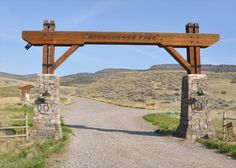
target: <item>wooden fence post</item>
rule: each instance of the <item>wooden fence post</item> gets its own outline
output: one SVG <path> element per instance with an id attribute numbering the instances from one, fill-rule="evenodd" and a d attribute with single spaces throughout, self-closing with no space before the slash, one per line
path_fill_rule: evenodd
<path id="1" fill-rule="evenodd" d="M 28 126 L 28 114 L 26 109 L 25 112 L 25 119 L 26 133 L 26 139 L 28 139 L 29 130 L 27 129 L 29 129 Z"/>
<path id="2" fill-rule="evenodd" d="M 223 111 L 223 116 L 222 120 L 223 118 L 222 132 L 222 140 L 224 141 L 226 137 L 226 118 L 225 120 L 226 116 L 226 111 Z"/>

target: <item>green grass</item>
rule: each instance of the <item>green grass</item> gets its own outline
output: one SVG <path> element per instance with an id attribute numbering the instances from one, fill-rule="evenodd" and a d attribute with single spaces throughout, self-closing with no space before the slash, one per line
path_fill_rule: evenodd
<path id="1" fill-rule="evenodd" d="M 162 113 L 160 114 L 148 114 L 144 116 L 144 119 L 152 123 L 157 126 L 158 126 L 158 132 L 162 133 L 165 135 L 169 135 L 174 134 L 176 130 L 179 123 L 179 113 Z M 221 152 L 233 157 L 236 158 L 236 144 L 231 144 L 231 143 L 220 140 L 203 139 L 199 139 L 196 141 L 203 144 L 207 147 L 211 149 L 217 149 Z"/>
<path id="2" fill-rule="evenodd" d="M 1 147 L 0 150 L 0 168 L 43 168 L 46 166 L 47 160 L 53 153 L 59 153 L 65 147 L 68 142 L 69 137 L 72 131 L 70 128 L 65 126 L 62 121 L 62 130 L 63 134 L 62 139 L 58 140 L 52 139 L 43 141 L 30 139 L 28 140 L 13 141 L 5 142 L 0 142 Z M 19 107 L 9 107 L 2 109 L 0 109 L 0 113 L 7 114 L 21 115 L 24 116 L 24 111 L 26 110 L 28 112 L 29 116 L 29 125 L 32 126 L 33 121 L 34 111 L 33 107 L 29 106 L 23 106 Z M 15 121 L 10 124 L 15 125 L 21 125 L 25 123 L 20 121 L 19 121 Z"/>
<path id="3" fill-rule="evenodd" d="M 27 140 L 16 143 L 13 147 L 4 153 L 0 153 L 0 167 L 3 168 L 43 168 L 47 165 L 47 160 L 53 153 L 57 153 L 61 152 L 68 142 L 69 137 L 72 131 L 71 129 L 62 124 L 62 129 L 63 135 L 62 139 L 58 140 L 53 139 L 41 141 L 37 140 Z"/>
<path id="4" fill-rule="evenodd" d="M 17 86 L 8 86 L 6 87 L 0 87 L 0 97 L 19 97 L 20 95 L 20 91 Z"/>
<path id="5" fill-rule="evenodd" d="M 153 125 L 159 126 L 158 127 L 158 132 L 163 134 L 168 135 L 174 134 L 179 124 L 179 113 L 173 113 L 167 112 L 169 113 L 152 114 L 148 114 L 143 117 L 146 121 L 153 123 Z"/>
<path id="6" fill-rule="evenodd" d="M 203 144 L 209 148 L 212 149 L 219 149 L 220 151 L 221 152 L 233 157 L 236 158 L 236 144 L 231 144 L 231 143 L 219 140 L 202 139 L 201 139 L 198 139 L 197 141 Z"/>
<path id="7" fill-rule="evenodd" d="M 60 103 L 64 105 L 69 105 L 73 104 L 73 100 L 70 98 L 60 97 Z"/>

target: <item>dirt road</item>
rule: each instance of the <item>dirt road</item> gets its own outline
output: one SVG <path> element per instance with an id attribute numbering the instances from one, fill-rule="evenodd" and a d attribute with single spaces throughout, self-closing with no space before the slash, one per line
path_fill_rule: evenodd
<path id="1" fill-rule="evenodd" d="M 61 158 L 60 165 L 55 164 L 54 167 L 79 168 L 152 168 L 220 168 L 236 168 L 236 161 L 213 150 L 206 149 L 199 144 L 172 137 L 161 137 L 153 133 L 155 127 L 142 119 L 142 116 L 153 111 L 125 108 L 81 98 L 75 98 L 75 104 L 68 106 L 64 106 L 62 109 L 62 116 L 64 116 L 65 123 L 71 126 L 74 134 L 68 149 Z"/>

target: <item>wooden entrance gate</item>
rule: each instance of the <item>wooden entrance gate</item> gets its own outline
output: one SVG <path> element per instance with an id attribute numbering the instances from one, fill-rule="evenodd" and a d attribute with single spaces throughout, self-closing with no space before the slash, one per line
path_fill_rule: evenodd
<path id="1" fill-rule="evenodd" d="M 219 40 L 219 34 L 199 34 L 199 25 L 196 23 L 188 23 L 186 26 L 186 33 L 168 33 L 146 32 L 71 32 L 55 31 L 55 25 L 54 21 L 44 21 L 44 26 L 43 31 L 23 31 L 22 36 L 23 39 L 28 42 L 26 49 L 28 49 L 32 46 L 43 46 L 43 53 L 42 74 L 39 78 L 38 83 L 38 98 L 45 101 L 41 102 L 40 106 L 46 103 L 44 102 L 50 103 L 49 105 L 50 109 L 43 111 L 40 110 L 36 111 L 36 122 L 44 128 L 44 133 L 48 134 L 48 123 L 56 126 L 53 129 L 56 137 L 60 138 L 61 136 L 60 125 L 60 118 L 58 104 L 58 85 L 58 78 L 54 75 L 54 71 L 76 50 L 80 47 L 89 44 L 135 45 L 151 45 L 158 46 L 165 49 L 190 75 L 183 77 L 182 90 L 181 111 L 180 124 L 177 131 L 179 136 L 194 139 L 202 137 L 213 137 L 214 132 L 210 125 L 210 122 L 207 108 L 203 108 L 191 109 L 190 106 L 207 104 L 206 89 L 206 76 L 201 74 L 200 52 L 200 48 L 205 48 L 215 43 Z M 70 48 L 57 60 L 54 59 L 55 53 L 55 46 L 67 46 Z M 187 59 L 186 59 L 174 48 L 186 48 L 187 54 Z M 43 128 L 39 128 L 35 128 L 36 135 Z M 195 99 L 191 102 L 193 98 L 188 95 L 197 95 Z"/>
<path id="2" fill-rule="evenodd" d="M 147 32 L 79 32 L 75 32 L 55 31 L 55 23 L 52 19 L 50 22 L 46 20 L 43 25 L 43 31 L 22 31 L 22 38 L 28 43 L 25 49 L 29 49 L 32 46 L 43 46 L 43 53 L 42 74 L 54 74 L 54 71 L 75 51 L 80 47 L 88 44 L 92 44 L 133 45 L 155 45 L 165 49 L 189 74 L 201 74 L 200 52 L 200 48 L 205 48 L 210 46 L 215 43 L 219 40 L 219 34 L 199 34 L 199 27 L 198 23 L 188 23 L 186 26 L 186 33 L 169 33 Z M 59 59 L 55 61 L 54 57 L 55 53 L 55 46 L 66 46 L 70 47 Z M 187 61 L 178 51 L 174 48 L 186 48 L 187 52 Z"/>

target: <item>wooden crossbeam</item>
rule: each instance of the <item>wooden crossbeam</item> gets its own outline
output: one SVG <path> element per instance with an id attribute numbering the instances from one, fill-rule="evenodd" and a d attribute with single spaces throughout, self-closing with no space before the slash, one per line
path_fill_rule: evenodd
<path id="1" fill-rule="evenodd" d="M 50 24 L 48 21 L 44 21 L 44 27 L 43 31 L 22 31 L 22 38 L 30 44 L 36 46 L 43 46 L 43 75 L 48 73 L 53 74 L 56 69 L 78 48 L 86 44 L 95 44 L 128 45 L 156 45 L 165 49 L 188 73 L 195 74 L 201 74 L 200 52 L 200 48 L 205 48 L 219 41 L 219 34 L 199 34 L 199 25 L 196 23 L 188 23 L 186 26 L 186 33 L 169 33 L 147 32 L 98 32 L 72 31 L 68 32 L 64 31 L 55 31 L 55 23 L 51 19 Z M 55 62 L 54 58 L 56 46 L 69 46 L 70 48 Z M 187 60 L 184 59 L 182 55 L 175 50 L 175 48 L 187 48 Z"/>
<path id="2" fill-rule="evenodd" d="M 133 32 L 67 32 L 57 31 L 53 32 L 31 31 L 23 31 L 22 38 L 29 43 L 35 46 L 50 45 L 52 44 L 56 46 L 64 46 L 79 45 L 81 46 L 85 44 L 110 44 L 139 45 L 159 45 L 160 47 L 165 46 L 179 47 L 181 48 L 191 46 L 195 46 L 204 48 L 209 46 L 215 43 L 219 40 L 219 34 L 196 34 L 190 33 L 192 34 L 180 33 L 155 33 Z"/>

